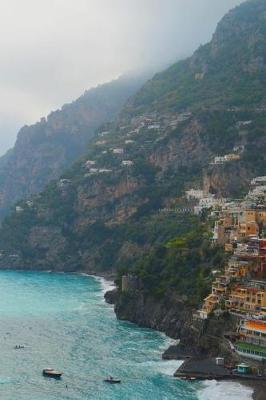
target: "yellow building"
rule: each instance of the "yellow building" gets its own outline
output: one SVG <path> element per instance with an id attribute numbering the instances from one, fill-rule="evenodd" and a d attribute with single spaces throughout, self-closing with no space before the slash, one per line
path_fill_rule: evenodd
<path id="1" fill-rule="evenodd" d="M 214 294 L 210 294 L 209 296 L 204 299 L 204 303 L 202 309 L 202 310 L 208 314 L 212 312 L 219 303 L 220 297 L 218 295 Z"/>
<path id="2" fill-rule="evenodd" d="M 261 223 L 266 224 L 266 211 L 257 211 L 257 223 Z"/>
<path id="3" fill-rule="evenodd" d="M 256 221 L 248 221 L 248 222 L 242 223 L 239 224 L 239 228 L 238 231 L 239 237 L 243 237 L 256 236 L 259 234 L 259 227 Z"/>
<path id="4" fill-rule="evenodd" d="M 251 210 L 246 210 L 245 213 L 244 217 L 245 219 L 245 223 L 252 222 L 262 223 L 266 223 L 266 211 L 262 210 L 254 209 L 256 210 L 249 209 Z"/>
<path id="5" fill-rule="evenodd" d="M 225 275 L 231 278 L 242 278 L 246 277 L 249 273 L 253 271 L 255 267 L 253 262 L 251 261 L 246 261 L 235 259 L 233 259 L 233 258 L 229 260 L 228 264 L 225 268 Z"/>
<path id="6" fill-rule="evenodd" d="M 232 252 L 233 250 L 233 245 L 230 243 L 226 243 L 224 247 L 225 252 Z"/>
<path id="7" fill-rule="evenodd" d="M 261 310 L 261 308 L 266 307 L 266 291 L 255 288 L 246 288 L 238 286 L 231 290 L 229 297 L 225 304 L 228 309 L 234 309 L 242 311 L 251 312 L 257 312 Z"/>

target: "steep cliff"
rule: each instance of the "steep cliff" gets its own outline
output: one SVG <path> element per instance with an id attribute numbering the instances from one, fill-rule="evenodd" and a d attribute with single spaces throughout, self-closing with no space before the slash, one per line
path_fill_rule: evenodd
<path id="1" fill-rule="evenodd" d="M 96 129 L 102 124 L 115 118 L 129 97 L 134 94 L 144 81 L 144 77 L 127 76 L 87 91 L 78 99 L 70 104 L 65 104 L 62 109 L 54 112 L 34 125 L 24 127 L 20 130 L 14 147 L 4 156 L 0 158 L 0 216 L 3 216 L 16 201 L 29 196 L 42 190 L 48 182 L 59 177 L 65 169 L 84 153 L 89 141 L 93 138 Z"/>
<path id="2" fill-rule="evenodd" d="M 213 357 L 222 355 L 230 359 L 234 356 L 231 351 L 227 341 L 224 337 L 225 334 L 235 329 L 238 322 L 237 318 L 228 314 L 220 317 L 214 317 L 209 320 L 201 320 L 193 318 L 193 314 L 196 310 L 187 304 L 187 299 L 170 292 L 166 293 L 161 299 L 155 298 L 149 295 L 142 290 L 129 291 L 112 296 L 112 300 L 115 304 L 115 311 L 118 319 L 130 321 L 144 327 L 148 327 L 166 333 L 169 337 L 180 340 L 178 346 L 172 346 L 164 353 L 163 357 L 167 359 L 183 359 L 188 356 L 197 357 Z M 105 297 L 109 298 L 110 294 L 107 293 Z"/>
<path id="3" fill-rule="evenodd" d="M 264 89 L 266 82 L 266 61 L 265 57 L 266 45 L 265 39 L 266 29 L 265 0 L 251 0 L 245 2 L 231 11 L 222 19 L 217 28 L 210 43 L 200 47 L 190 58 L 173 65 L 167 70 L 155 76 L 152 80 L 148 81 L 127 106 L 127 110 L 129 114 L 143 113 L 143 110 L 156 110 L 160 111 L 173 110 L 181 110 L 185 108 L 204 108 L 221 109 L 231 107 L 250 107 L 254 109 L 258 104 L 265 106 L 265 96 Z"/>
<path id="4" fill-rule="evenodd" d="M 153 255 L 157 248 L 171 239 L 190 231 L 202 224 L 196 217 L 186 214 L 187 203 L 183 197 L 184 189 L 204 185 L 219 195 L 230 197 L 243 194 L 251 178 L 265 173 L 266 157 L 266 84 L 264 67 L 266 58 L 265 1 L 251 0 L 231 11 L 220 23 L 210 43 L 196 51 L 192 57 L 176 64 L 151 80 L 131 99 L 115 122 L 103 125 L 91 142 L 85 155 L 58 180 L 48 185 L 43 192 L 27 201 L 21 201 L 8 218 L 4 220 L 0 231 L 1 267 L 32 268 L 47 268 L 57 270 L 84 270 L 92 272 L 132 268 L 144 257 Z M 232 161 L 214 166 L 215 157 L 227 154 L 238 156 Z M 184 282 L 185 273 L 182 268 L 178 270 Z M 193 275 L 193 268 L 188 268 L 189 276 Z M 166 268 L 163 274 L 167 276 L 169 272 Z"/>

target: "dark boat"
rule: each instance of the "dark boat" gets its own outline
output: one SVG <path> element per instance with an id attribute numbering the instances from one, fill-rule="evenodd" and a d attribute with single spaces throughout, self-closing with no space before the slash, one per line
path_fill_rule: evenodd
<path id="1" fill-rule="evenodd" d="M 105 379 L 104 382 L 112 384 L 120 384 L 121 382 L 121 380 L 116 378 L 114 378 L 110 376 L 110 377 Z"/>
<path id="2" fill-rule="evenodd" d="M 43 376 L 49 377 L 51 378 L 60 379 L 62 375 L 62 373 L 55 370 L 56 369 L 50 368 L 45 368 L 47 369 L 43 369 Z"/>

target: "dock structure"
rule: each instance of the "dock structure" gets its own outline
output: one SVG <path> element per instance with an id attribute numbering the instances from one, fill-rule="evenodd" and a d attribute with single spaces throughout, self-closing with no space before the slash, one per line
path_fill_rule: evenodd
<path id="1" fill-rule="evenodd" d="M 189 359 L 184 362 L 178 369 L 175 374 L 175 377 L 185 378 L 189 379 L 190 378 L 195 378 L 200 380 L 211 379 L 225 379 L 231 377 L 231 371 L 223 366 L 217 365 L 215 359 Z"/>
<path id="2" fill-rule="evenodd" d="M 216 359 L 189 359 L 184 362 L 173 375 L 177 378 L 188 380 L 246 380 L 261 381 L 266 382 L 266 375 L 260 375 L 251 372 L 247 373 L 247 372 L 244 373 L 239 370 L 239 368 L 228 367 L 220 365 L 217 365 Z"/>

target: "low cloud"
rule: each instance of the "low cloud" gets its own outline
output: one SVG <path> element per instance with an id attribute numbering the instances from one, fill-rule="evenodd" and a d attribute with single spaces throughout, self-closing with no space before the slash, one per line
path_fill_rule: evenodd
<path id="1" fill-rule="evenodd" d="M 218 20 L 231 8 L 242 2 L 238 0 L 84 0 L 0 0 L 0 46 L 1 52 L 0 75 L 1 105 L 0 110 L 0 155 L 13 144 L 19 126 L 34 122 L 44 115 L 79 96 L 85 89 L 110 80 L 129 70 L 151 69 L 155 71 L 172 62 L 188 55 L 200 45 L 210 40 Z"/>

